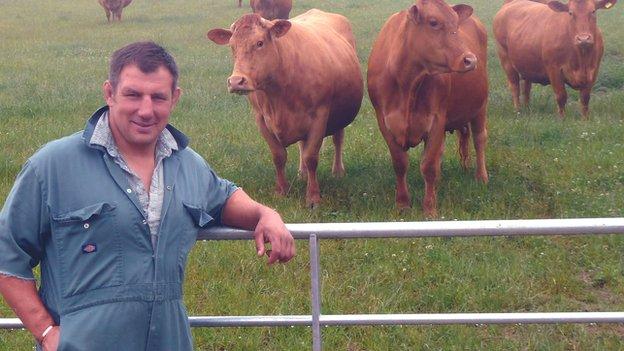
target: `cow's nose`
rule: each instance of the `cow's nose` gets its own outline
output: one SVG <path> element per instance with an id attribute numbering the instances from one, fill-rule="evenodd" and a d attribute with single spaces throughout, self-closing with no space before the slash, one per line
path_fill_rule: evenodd
<path id="1" fill-rule="evenodd" d="M 239 91 L 246 90 L 250 89 L 248 87 L 247 80 L 245 77 L 241 76 L 230 76 L 227 80 L 229 92 L 234 92 Z"/>
<path id="2" fill-rule="evenodd" d="M 587 33 L 583 33 L 583 34 L 576 35 L 576 37 L 575 37 L 577 45 L 584 46 L 589 46 L 593 45 L 593 37 L 592 35 Z"/>
<path id="3" fill-rule="evenodd" d="M 228 87 L 232 87 L 236 88 L 237 87 L 241 87 L 245 85 L 246 84 L 246 80 L 245 77 L 241 76 L 230 76 L 227 81 L 228 85 Z"/>
<path id="4" fill-rule="evenodd" d="M 468 54 L 464 56 L 463 61 L 464 68 L 467 72 L 476 68 L 477 60 L 476 56 L 473 54 Z"/>

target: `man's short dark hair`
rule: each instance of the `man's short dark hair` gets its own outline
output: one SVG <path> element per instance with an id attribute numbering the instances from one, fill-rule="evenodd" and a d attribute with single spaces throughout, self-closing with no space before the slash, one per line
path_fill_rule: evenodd
<path id="1" fill-rule="evenodd" d="M 171 74 L 173 79 L 172 86 L 172 92 L 177 87 L 178 69 L 174 59 L 164 48 L 152 41 L 142 41 L 129 44 L 115 51 L 111 57 L 108 79 L 114 90 L 116 89 L 121 72 L 126 65 L 135 65 L 144 73 L 152 73 L 162 66 L 166 68 Z"/>

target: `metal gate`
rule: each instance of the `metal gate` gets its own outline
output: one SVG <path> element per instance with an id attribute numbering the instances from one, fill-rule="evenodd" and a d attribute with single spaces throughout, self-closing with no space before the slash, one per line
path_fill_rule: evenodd
<path id="1" fill-rule="evenodd" d="M 590 323 L 624 323 L 624 312 L 561 312 L 539 313 L 459 313 L 437 314 L 377 314 L 321 315 L 319 240 L 324 239 L 443 237 L 493 236 L 562 235 L 589 235 L 624 234 L 624 218 L 586 218 L 580 219 L 497 220 L 473 221 L 386 222 L 362 223 L 326 223 L 288 224 L 287 227 L 296 239 L 309 241 L 310 256 L 311 302 L 312 310 L 310 315 L 232 316 L 190 316 L 189 320 L 191 327 L 248 327 L 271 326 L 312 326 L 312 351 L 320 351 L 322 347 L 321 326 L 378 325 L 501 324 Z M 213 228 L 199 233 L 198 240 L 253 240 L 251 232 L 227 228 Z M 18 318 L 0 318 L 0 329 L 23 328 L 22 324 Z"/>

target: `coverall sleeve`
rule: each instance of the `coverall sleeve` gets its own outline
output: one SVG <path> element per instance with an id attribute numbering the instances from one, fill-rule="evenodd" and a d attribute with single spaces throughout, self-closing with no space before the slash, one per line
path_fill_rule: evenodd
<path id="1" fill-rule="evenodd" d="M 8 196 L 0 213 L 0 274 L 3 274 L 29 280 L 34 280 L 32 269 L 39 264 L 43 251 L 42 239 L 45 228 L 49 227 L 49 218 L 48 209 L 44 199 L 40 180 L 37 176 L 36 170 L 31 161 L 27 161 L 18 175 L 13 187 Z"/>
<path id="2" fill-rule="evenodd" d="M 207 211 L 215 220 L 215 225 L 221 225 L 221 215 L 223 207 L 229 198 L 238 188 L 236 185 L 228 180 L 221 178 L 208 166 L 208 177 L 207 204 Z"/>

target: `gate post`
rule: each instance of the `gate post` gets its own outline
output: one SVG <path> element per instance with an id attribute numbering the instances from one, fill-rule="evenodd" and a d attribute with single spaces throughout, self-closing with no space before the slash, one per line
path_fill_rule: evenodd
<path id="1" fill-rule="evenodd" d="M 311 275 L 311 283 L 312 327 L 312 335 L 313 339 L 312 348 L 313 351 L 321 351 L 322 347 L 322 340 L 320 328 L 320 315 L 321 311 L 320 292 L 320 282 L 319 273 L 320 269 L 319 258 L 319 249 L 316 234 L 311 234 L 309 238 L 310 261 Z"/>

